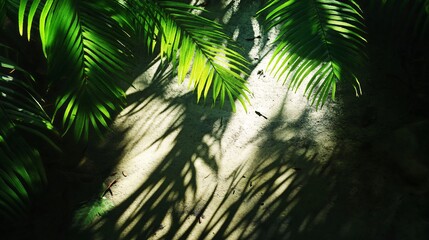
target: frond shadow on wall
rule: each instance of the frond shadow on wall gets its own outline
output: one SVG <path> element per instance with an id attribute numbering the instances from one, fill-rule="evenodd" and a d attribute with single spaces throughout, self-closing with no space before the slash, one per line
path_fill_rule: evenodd
<path id="1" fill-rule="evenodd" d="M 138 136 L 145 140 L 145 134 L 152 134 L 154 125 L 158 128 L 166 126 L 165 131 L 159 134 L 154 141 L 145 143 L 143 149 L 134 151 L 132 155 L 138 158 L 141 153 L 153 147 L 158 147 L 174 137 L 173 146 L 154 170 L 154 174 L 150 175 L 138 189 L 123 202 L 114 208 L 107 218 L 100 219 L 101 233 L 98 229 L 95 234 L 107 234 L 113 238 L 125 237 L 132 238 L 137 236 L 146 237 L 153 233 L 161 223 L 167 213 L 171 212 L 171 206 L 178 206 L 184 198 L 185 193 L 196 191 L 196 169 L 193 162 L 197 159 L 202 159 L 215 175 L 218 169 L 215 158 L 211 155 L 210 145 L 202 139 L 207 135 L 217 139 L 221 136 L 226 123 L 220 124 L 219 111 L 224 119 L 228 119 L 229 112 L 215 109 L 211 112 L 195 104 L 193 94 L 188 93 L 178 96 L 168 96 L 169 81 L 171 77 L 171 69 L 161 64 L 151 77 L 155 77 L 151 80 L 139 78 L 139 79 L 149 85 L 128 95 L 130 105 L 123 114 L 117 117 L 117 121 L 126 121 L 130 123 L 128 128 L 115 130 L 113 135 L 107 138 L 106 143 L 101 149 L 106 150 L 96 150 L 88 153 L 88 159 L 96 164 L 111 166 L 111 171 L 120 164 L 119 160 L 130 153 L 140 143 L 140 139 L 133 138 L 125 141 L 127 135 Z M 136 210 L 125 222 L 121 227 L 117 227 L 114 221 L 108 219 L 121 219 L 121 214 L 133 204 L 140 202 Z M 178 219 L 182 217 L 184 213 L 181 209 L 180 213 L 176 212 L 174 223 L 181 223 Z M 140 160 L 150 162 L 156 159 L 145 158 Z M 121 235 L 125 229 L 129 230 L 126 237 Z M 188 104 L 193 106 L 188 108 Z"/>
<path id="2" fill-rule="evenodd" d="M 209 3 L 203 7 L 208 11 L 202 13 L 202 15 L 215 20 L 225 25 L 225 29 L 228 33 L 237 42 L 238 42 L 243 52 L 247 54 L 248 61 L 254 66 L 258 65 L 267 54 L 267 52 L 261 51 L 268 45 L 273 45 L 272 41 L 267 34 L 264 34 L 264 27 L 260 20 L 255 16 L 256 12 L 261 6 L 260 2 L 249 0 L 241 0 L 239 1 L 223 1 L 222 4 L 208 1 Z M 254 9 L 254 11 L 249 11 L 249 9 Z"/>
<path id="3" fill-rule="evenodd" d="M 224 144 L 222 137 L 228 126 L 228 120 L 222 128 L 218 119 L 211 118 L 209 113 L 199 108 L 186 108 L 193 100 L 186 94 L 171 100 L 159 111 L 174 115 L 173 124 L 154 141 L 147 144 L 147 150 L 163 141 L 172 141 L 173 145 L 155 167 L 142 176 L 142 183 L 113 210 L 101 218 L 80 237 L 107 239 L 265 239 L 363 239 L 394 239 L 408 231 L 403 227 L 393 229 L 407 204 L 415 200 L 404 200 L 403 191 L 397 189 L 392 183 L 392 176 L 360 141 L 356 141 L 357 131 L 368 131 L 359 127 L 347 129 L 341 128 L 342 121 L 350 121 L 354 116 L 340 116 L 329 139 L 323 141 L 319 137 L 324 135 L 323 129 L 314 129 L 309 110 L 304 110 L 296 120 L 288 120 L 283 117 L 289 110 L 284 106 L 246 145 L 257 146 L 255 151 L 247 157 L 246 163 L 237 167 L 228 178 L 220 176 L 217 181 L 229 182 L 229 187 L 221 192 L 215 182 L 210 185 L 199 185 L 204 176 L 199 176 L 200 160 L 209 167 L 214 176 L 221 169 L 222 156 L 214 157 L 209 149 Z M 137 152 L 140 163 L 154 160 Z M 120 138 L 129 131 L 135 135 L 135 129 L 129 129 L 115 136 Z M 349 101 L 340 107 L 354 107 L 355 101 Z M 214 137 L 212 144 L 207 144 L 207 136 Z M 145 107 L 137 109 L 144 111 L 152 107 L 143 103 Z M 201 198 L 201 188 L 206 188 L 205 194 Z M 161 118 L 157 126 L 161 126 L 160 122 L 168 120 Z M 133 148 L 138 145 L 131 142 L 129 143 Z"/>
<path id="4" fill-rule="evenodd" d="M 308 112 L 303 112 L 296 121 L 285 124 L 282 111 L 249 143 L 258 145 L 257 151 L 247 160 L 249 167 L 241 166 L 229 177 L 218 181 L 230 181 L 230 187 L 224 192 L 217 192 L 217 186 L 210 186 L 204 197 L 198 199 L 196 193 L 201 191 L 198 180 L 197 159 L 203 160 L 207 165 L 211 165 L 212 174 L 216 175 L 218 170 L 216 164 L 219 160 L 208 154 L 210 146 L 204 144 L 204 137 L 208 134 L 218 135 L 211 132 L 217 121 L 203 117 L 206 113 L 185 109 L 173 118 L 181 124 L 173 124 L 154 144 L 174 135 L 173 146 L 155 168 L 149 172 L 142 184 L 108 214 L 95 223 L 86 233 L 88 238 L 113 239 L 147 239 L 151 237 L 170 239 L 187 239 L 198 238 L 221 239 L 307 239 L 312 237 L 321 236 L 328 238 L 340 235 L 346 238 L 374 235 L 374 228 L 368 226 L 377 223 L 380 219 L 371 215 L 371 211 L 385 203 L 378 203 L 371 207 L 371 199 L 360 199 L 361 191 L 367 191 L 359 184 L 364 178 L 364 172 L 359 170 L 350 175 L 352 164 L 345 167 L 334 163 L 346 155 L 347 143 L 335 143 L 324 150 L 317 143 L 309 129 L 301 129 L 308 124 Z M 291 134 L 291 138 L 285 138 L 278 132 Z M 215 144 L 221 144 L 221 138 L 215 138 Z M 191 203 L 187 202 L 188 197 L 197 198 Z M 153 160 L 148 158 L 141 158 L 139 162 Z M 201 121 L 196 126 L 192 119 Z M 362 220 L 370 218 L 374 221 L 366 222 Z M 173 108 L 174 103 L 170 103 L 167 108 Z M 188 235 L 196 230 L 198 235 Z M 218 134 L 222 135 L 222 129 Z"/>
<path id="5" fill-rule="evenodd" d="M 302 239 L 323 238 L 330 239 L 340 237 L 351 239 L 383 239 L 392 236 L 392 222 L 397 208 L 401 203 L 400 195 L 387 185 L 388 181 L 381 166 L 369 162 L 367 153 L 356 154 L 349 149 L 355 149 L 354 143 L 340 134 L 338 141 L 324 150 L 311 136 L 316 135 L 308 129 L 300 129 L 303 125 L 310 124 L 307 111 L 295 122 L 282 125 L 284 108 L 253 141 L 258 143 L 258 150 L 248 159 L 249 164 L 259 166 L 254 171 L 246 172 L 244 167 L 239 169 L 226 180 L 231 181 L 230 188 L 221 194 L 216 194 L 217 186 L 213 186 L 204 199 L 196 199 L 192 206 L 186 205 L 187 193 L 196 197 L 198 172 L 194 164 L 196 157 L 205 160 L 215 174 L 218 170 L 215 164 L 218 160 L 207 154 L 211 146 L 203 141 L 207 135 L 216 135 L 216 141 L 220 141 L 223 130 L 219 130 L 219 120 L 207 117 L 210 113 L 185 107 L 192 103 L 189 93 L 170 99 L 158 112 L 175 116 L 171 126 L 153 142 L 146 144 L 146 149 L 160 146 L 167 139 L 172 139 L 173 146 L 155 168 L 145 178 L 144 182 L 109 214 L 103 217 L 86 232 L 87 236 L 109 239 L 128 238 L 145 239 L 152 237 L 171 239 L 193 239 L 188 235 L 196 228 L 200 238 L 211 239 Z M 131 107 L 130 115 L 150 109 L 150 104 L 156 102 L 157 98 L 150 98 L 150 91 L 142 91 L 131 95 L 131 99 L 143 99 L 139 103 Z M 165 85 L 153 82 L 148 88 L 161 94 L 166 89 Z M 127 134 L 138 135 L 142 133 L 130 128 L 118 134 L 120 139 L 124 139 Z M 278 128 L 285 132 L 303 132 L 290 138 L 279 136 Z M 127 149 L 137 147 L 135 143 L 122 143 L 133 147 L 125 148 L 123 154 L 127 154 Z M 134 209 L 130 216 L 123 214 L 131 205 Z M 146 134 L 153 125 L 148 124 L 141 131 Z M 203 212 L 215 213 L 202 218 Z M 167 118 L 160 118 L 156 125 L 157 126 Z M 191 141 L 192 148 L 182 144 Z M 230 114 L 221 112 L 227 120 Z M 140 161 L 153 161 L 149 157 Z M 140 93 L 146 98 L 138 98 Z"/>

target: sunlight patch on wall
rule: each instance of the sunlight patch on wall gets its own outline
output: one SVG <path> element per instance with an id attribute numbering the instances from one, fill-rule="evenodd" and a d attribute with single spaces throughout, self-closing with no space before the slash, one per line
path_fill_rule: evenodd
<path id="1" fill-rule="evenodd" d="M 261 27 L 258 20 L 256 18 L 252 17 L 251 19 L 251 23 L 253 31 L 254 43 L 252 49 L 250 50 L 248 55 L 250 56 L 256 56 L 260 53 L 262 48 L 263 48 L 261 36 L 262 36 Z M 252 57 L 254 58 L 256 57 Z"/>
<path id="2" fill-rule="evenodd" d="M 252 234 L 254 222 L 249 216 L 261 221 L 278 209 L 284 210 L 281 214 L 288 214 L 299 201 L 300 186 L 295 181 L 300 164 L 315 161 L 324 161 L 320 157 L 313 159 L 313 155 L 329 153 L 330 149 L 325 149 L 319 146 L 332 141 L 330 124 L 325 117 L 329 109 L 316 110 L 310 106 L 301 89 L 294 93 L 271 76 L 267 65 L 272 55 L 272 42 L 276 35 L 276 30 L 271 30 L 267 39 L 256 38 L 251 42 L 246 41 L 248 53 L 254 64 L 252 72 L 247 80 L 251 95 L 247 113 L 243 108 L 237 108 L 237 113 L 230 113 L 226 110 L 209 109 L 195 103 L 195 98 L 185 84 L 177 84 L 176 77 L 165 77 L 156 73 L 160 64 L 156 63 L 137 80 L 127 93 L 133 100 L 115 121 L 125 145 L 121 163 L 116 167 L 119 173 L 123 171 L 127 172 L 127 177 L 122 178 L 115 190 L 121 194 L 115 195 L 115 203 L 120 203 L 130 196 L 136 196 L 128 210 L 119 218 L 118 227 L 125 223 L 128 233 L 136 227 L 147 226 L 152 222 L 140 223 L 142 214 L 148 217 L 157 217 L 158 213 L 152 207 L 158 207 L 163 211 L 162 220 L 163 232 L 167 233 L 174 225 L 177 236 L 191 233 L 190 239 L 197 239 L 202 234 L 210 234 L 219 232 L 219 239 L 235 239 Z M 222 1 L 224 8 L 229 8 L 221 21 L 229 22 L 233 14 L 237 13 L 240 1 Z M 253 37 L 261 36 L 262 29 L 256 18 L 251 18 Z M 240 28 L 236 27 L 233 34 L 234 40 L 240 39 Z M 206 218 L 202 219 L 199 211 L 204 204 L 208 206 L 204 213 Z M 323 219 L 329 210 L 320 213 L 318 218 Z M 176 211 L 174 204 L 187 206 Z M 154 84 L 153 79 L 158 77 L 159 85 Z M 159 227 L 159 222 L 153 222 L 154 228 Z M 160 234 L 152 239 L 163 239 Z M 215 58 L 223 59 L 222 53 Z M 154 215 L 145 215 L 148 211 Z"/>
<path id="3" fill-rule="evenodd" d="M 232 38 L 233 41 L 237 41 L 238 38 L 240 34 L 240 30 L 237 26 L 237 29 L 236 27 L 233 33 Z"/>
<path id="4" fill-rule="evenodd" d="M 236 13 L 239 9 L 239 7 L 241 0 L 223 0 L 222 3 L 222 9 L 224 9 L 227 7 L 229 7 L 222 19 L 222 23 L 225 24 L 227 24 L 231 19 L 232 15 Z M 230 8 L 229 6 L 231 3 L 232 1 L 232 5 Z"/>

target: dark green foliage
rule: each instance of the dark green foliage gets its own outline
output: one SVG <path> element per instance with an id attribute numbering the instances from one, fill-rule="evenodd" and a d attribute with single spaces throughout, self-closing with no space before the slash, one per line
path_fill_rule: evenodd
<path id="1" fill-rule="evenodd" d="M 364 21 L 360 7 L 353 1 L 347 1 L 293 0 L 285 1 L 271 0 L 261 12 L 265 14 L 265 22 L 269 29 L 279 25 L 279 34 L 275 40 L 277 46 L 270 63 L 270 68 L 276 78 L 284 81 L 289 81 L 289 87 L 296 90 L 307 80 L 305 92 L 316 106 L 323 105 L 326 101 L 329 94 L 335 99 L 335 93 L 337 82 L 344 80 L 351 81 L 357 95 L 361 94 L 358 76 L 365 63 L 366 55 L 363 51 L 366 47 L 366 38 Z"/>
<path id="2" fill-rule="evenodd" d="M 114 207 L 114 205 L 112 201 L 107 198 L 103 197 L 101 197 L 84 204 L 75 212 L 72 226 L 73 228 L 82 229 L 89 226 L 93 221 L 99 217 L 104 215 L 105 214 Z"/>
<path id="3" fill-rule="evenodd" d="M 27 139 L 30 135 L 36 140 L 44 140 L 55 148 L 55 144 L 46 136 L 47 131 L 52 131 L 53 127 L 48 116 L 47 116 L 39 102 L 40 99 L 32 86 L 34 83 L 32 77 L 25 71 L 17 66 L 10 60 L 0 55 L 1 64 L 0 75 L 0 191 L 0 221 L 8 220 L 17 223 L 28 214 L 31 201 L 42 189 L 46 182 L 46 177 L 39 153 L 33 142 L 28 142 Z M 0 48 L 3 53 L 7 53 L 12 50 L 1 44 Z"/>

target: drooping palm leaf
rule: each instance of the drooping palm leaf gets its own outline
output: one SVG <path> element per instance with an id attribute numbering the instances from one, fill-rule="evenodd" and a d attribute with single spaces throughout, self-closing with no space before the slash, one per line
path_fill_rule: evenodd
<path id="1" fill-rule="evenodd" d="M 149 33 L 144 39 L 149 49 L 153 48 L 155 44 L 159 44 L 161 56 L 167 60 L 172 61 L 173 65 L 177 70 L 179 82 L 183 82 L 189 72 L 190 84 L 193 84 L 197 93 L 197 100 L 203 99 L 207 99 L 209 91 L 212 90 L 213 105 L 219 99 L 222 106 L 227 95 L 231 105 L 232 109 L 235 110 L 235 100 L 238 99 L 244 107 L 248 100 L 246 95 L 247 89 L 244 78 L 247 71 L 247 61 L 240 55 L 237 47 L 223 31 L 221 26 L 215 22 L 191 12 L 192 10 L 202 10 L 194 6 L 182 3 L 170 1 L 143 1 L 138 9 L 141 13 L 142 23 L 148 26 L 143 29 Z"/>
<path id="2" fill-rule="evenodd" d="M 124 6 L 116 1 L 91 1 L 69 0 L 48 0 L 44 3 L 39 20 L 39 28 L 42 46 L 48 62 L 48 72 L 50 83 L 50 90 L 52 94 L 57 96 L 55 116 L 61 116 L 65 131 L 72 129 L 74 136 L 78 139 L 87 139 L 91 128 L 98 132 L 106 126 L 111 118 L 112 113 L 117 112 L 124 104 L 124 93 L 120 85 L 129 76 L 130 56 L 128 46 L 129 36 L 126 31 L 127 20 L 115 13 L 123 11 Z M 20 25 L 32 24 L 30 17 L 25 17 L 27 12 L 25 8 L 19 13 Z M 30 10 L 35 8 L 33 3 Z"/>
<path id="3" fill-rule="evenodd" d="M 154 11 L 154 6 L 151 1 L 140 1 L 132 0 L 128 3 L 128 7 L 133 17 L 133 25 L 135 32 L 136 37 L 136 41 L 145 48 L 145 54 L 151 54 L 154 52 L 157 41 L 158 41 L 157 36 L 159 32 L 158 25 L 160 25 L 159 21 L 157 17 L 158 13 Z"/>
<path id="4" fill-rule="evenodd" d="M 331 0 L 270 0 L 258 14 L 265 14 L 265 21 L 269 29 L 279 26 L 279 32 L 275 41 L 277 45 L 269 65 L 271 71 L 277 79 L 283 79 L 284 83 L 289 81 L 289 87 L 296 90 L 300 87 L 303 82 L 307 81 L 305 91 L 308 96 L 317 107 L 325 103 L 330 93 L 335 98 L 336 83 L 343 80 L 350 80 L 355 89 L 357 94 L 360 94 L 360 87 L 358 79 L 358 73 L 362 69 L 365 57 L 364 51 L 366 43 L 362 14 L 358 5 L 352 0 L 343 1 Z"/>
<path id="5" fill-rule="evenodd" d="M 33 87 L 34 84 L 32 76 L 23 69 L 18 66 L 6 57 L 0 56 L 1 69 L 0 74 L 0 87 L 1 97 L 0 106 L 13 124 L 17 128 L 45 140 L 52 146 L 56 148 L 56 145 L 46 135 L 45 130 L 52 131 L 54 128 L 50 121 L 50 119 L 40 104 L 40 98 Z M 8 51 L 8 48 L 4 45 L 0 44 L 0 49 Z"/>
<path id="6" fill-rule="evenodd" d="M 1 220 L 16 221 L 22 220 L 28 215 L 31 201 L 36 195 L 40 193 L 43 187 L 46 183 L 46 178 L 38 151 L 29 145 L 17 132 L 12 123 L 8 120 L 7 115 L 4 110 L 0 108 L 0 194 L 0 212 Z"/>
<path id="7" fill-rule="evenodd" d="M 55 145 L 46 135 L 47 132 L 53 129 L 49 119 L 37 99 L 38 98 L 30 82 L 23 79 L 32 77 L 22 69 L 17 66 L 4 56 L 0 56 L 1 69 L 0 70 L 0 217 L 2 221 L 10 221 L 14 222 L 22 220 L 28 215 L 31 201 L 42 189 L 46 182 L 46 177 L 39 153 L 26 139 L 22 134 L 25 133 L 29 136 L 31 135 L 37 138 L 41 138 L 55 147 Z M 2 52 L 7 51 L 6 47 L 0 44 Z"/>

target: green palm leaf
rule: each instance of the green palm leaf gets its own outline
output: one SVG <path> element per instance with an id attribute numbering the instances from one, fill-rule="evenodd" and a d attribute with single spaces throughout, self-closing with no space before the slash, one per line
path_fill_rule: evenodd
<path id="1" fill-rule="evenodd" d="M 124 93 L 120 85 L 127 77 L 130 55 L 128 47 L 129 36 L 125 33 L 127 21 L 116 11 L 122 11 L 125 7 L 116 1 L 89 1 L 67 0 L 47 0 L 43 5 L 39 20 L 39 30 L 43 49 L 48 62 L 48 71 L 51 95 L 57 95 L 55 116 L 61 115 L 63 124 L 67 133 L 71 128 L 76 139 L 87 139 L 91 128 L 100 133 L 101 129 L 107 126 L 113 112 L 117 112 L 124 104 Z M 25 22 L 25 5 L 21 1 L 20 9 L 24 9 L 19 13 L 20 29 Z M 35 4 L 39 5 L 38 1 L 34 1 L 30 9 L 36 9 Z M 33 24 L 30 15 L 26 24 Z"/>
<path id="2" fill-rule="evenodd" d="M 5 113 L 4 109 L 0 108 L 0 194 L 0 212 L 1 220 L 16 221 L 22 220 L 28 215 L 31 200 L 38 194 L 39 194 L 46 183 L 46 178 L 45 174 L 38 151 L 32 147 L 21 137 L 7 117 L 7 113 Z"/>
<path id="3" fill-rule="evenodd" d="M 0 72 L 0 212 L 1 220 L 5 220 L 14 222 L 19 221 L 26 217 L 29 212 L 30 202 L 42 189 L 46 182 L 46 178 L 45 174 L 38 151 L 26 141 L 24 136 L 32 135 L 44 139 L 54 147 L 56 147 L 54 143 L 45 135 L 54 128 L 37 99 L 40 99 L 35 92 L 30 81 L 26 81 L 22 79 L 31 79 L 30 75 L 7 58 L 0 55 L 0 61 L 1 65 Z M 0 44 L 1 52 L 8 52 L 8 48 Z"/>
<path id="4" fill-rule="evenodd" d="M 307 80 L 305 92 L 311 100 L 312 104 L 316 103 L 316 107 L 321 106 L 325 103 L 330 93 L 333 100 L 335 96 L 336 84 L 342 80 L 350 80 L 355 89 L 357 94 L 360 94 L 360 85 L 358 79 L 359 72 L 362 68 L 366 56 L 363 51 L 366 45 L 365 35 L 362 15 L 359 6 L 352 0 L 345 1 L 329 0 L 270 0 L 258 14 L 266 14 L 265 19 L 268 29 L 279 25 L 279 33 L 275 41 L 277 45 L 269 65 L 271 71 L 277 79 L 283 79 L 284 83 L 289 81 L 289 87 L 296 90 Z"/>
<path id="5" fill-rule="evenodd" d="M 246 93 L 248 90 L 244 78 L 247 74 L 247 62 L 245 58 L 240 55 L 237 47 L 223 31 L 221 26 L 215 22 L 193 13 L 192 10 L 202 10 L 194 6 L 182 3 L 170 1 L 143 1 L 138 9 L 141 13 L 142 24 L 149 23 L 144 30 L 149 32 L 144 39 L 149 49 L 153 49 L 156 43 L 158 44 L 161 57 L 170 61 L 177 70 L 179 82 L 183 82 L 189 72 L 190 85 L 193 84 L 197 93 L 197 102 L 202 98 L 206 100 L 210 91 L 212 92 L 213 105 L 219 98 L 221 107 L 227 95 L 232 108 L 235 112 L 235 99 L 238 99 L 244 107 L 248 99 Z"/>
<path id="6" fill-rule="evenodd" d="M 84 204 L 77 209 L 74 214 L 73 219 L 72 228 L 76 228 L 74 229 L 77 230 L 83 229 L 91 225 L 94 221 L 96 219 L 108 213 L 114 207 L 114 203 L 109 199 L 105 197 L 101 197 L 90 201 Z"/>
<path id="7" fill-rule="evenodd" d="M 33 88 L 34 83 L 31 75 L 7 58 L 0 55 L 1 72 L 0 73 L 0 106 L 13 124 L 15 128 L 22 130 L 39 137 L 50 143 L 51 146 L 57 148 L 55 144 L 46 135 L 45 130 L 52 131 L 54 128 L 50 121 L 50 119 L 40 104 L 40 97 Z M 0 43 L 0 49 L 4 51 L 10 50 L 5 46 Z"/>
<path id="8" fill-rule="evenodd" d="M 130 11 L 133 17 L 133 25 L 135 32 L 136 41 L 144 46 L 146 51 L 142 54 L 152 54 L 154 51 L 158 40 L 157 37 L 159 31 L 158 27 L 160 23 L 157 16 L 159 14 L 153 10 L 157 7 L 150 1 L 130 1 L 130 3 L 127 7 Z"/>

